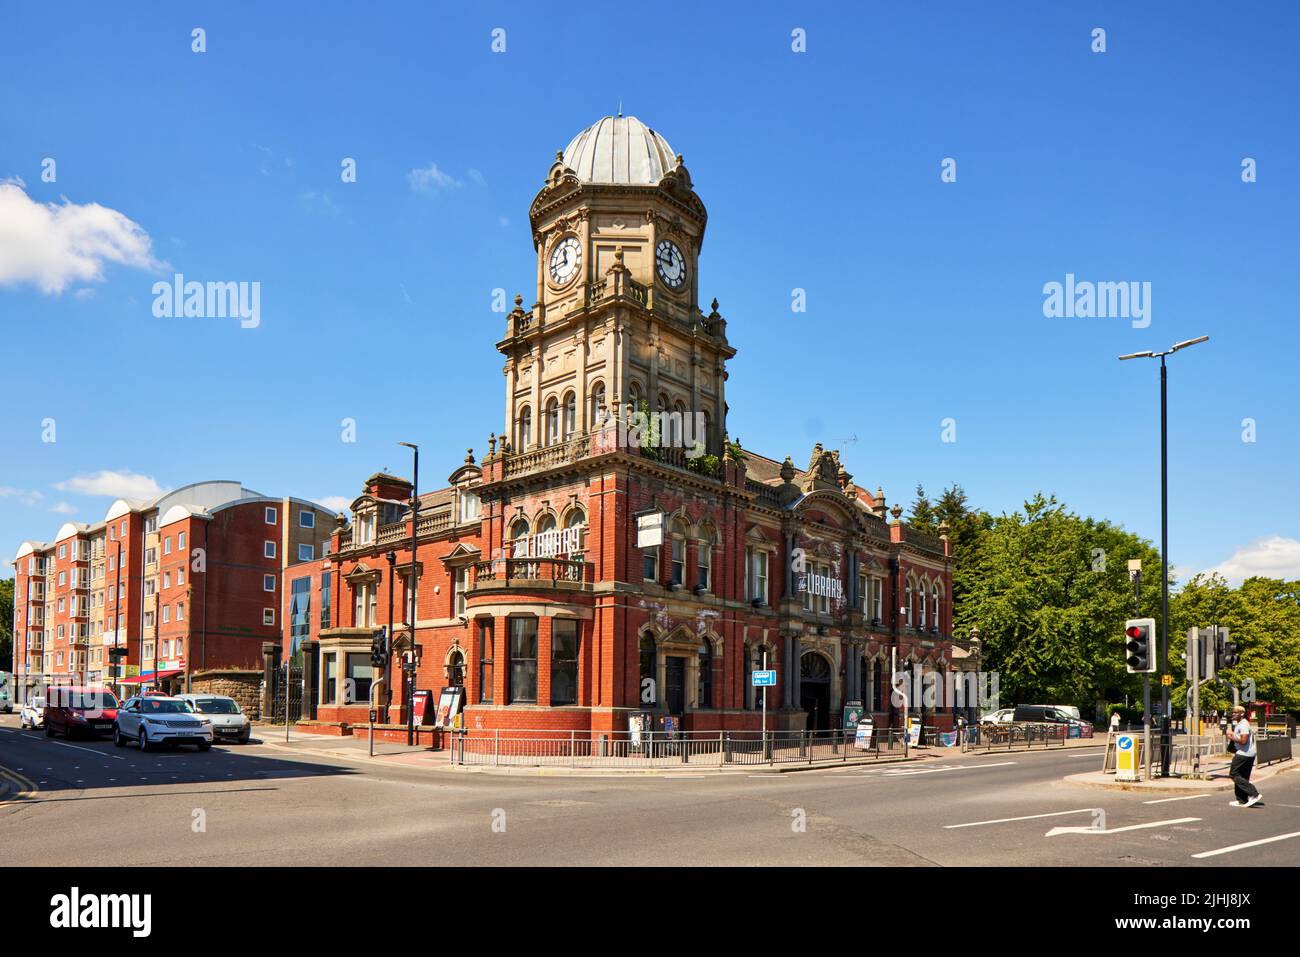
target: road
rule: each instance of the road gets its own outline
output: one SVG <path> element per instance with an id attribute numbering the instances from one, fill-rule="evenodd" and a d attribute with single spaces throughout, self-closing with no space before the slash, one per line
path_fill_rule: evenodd
<path id="1" fill-rule="evenodd" d="M 37 784 L 30 797 L 0 805 L 0 863 L 15 865 L 581 865 L 910 865 L 1293 866 L 1300 861 L 1300 773 L 1282 774 L 1262 784 L 1265 807 L 1230 808 L 1231 791 L 1168 802 L 1170 795 L 1089 789 L 1061 783 L 1062 776 L 1097 765 L 1096 749 L 952 757 L 920 763 L 769 774 L 695 773 L 643 777 L 495 775 L 283 751 L 271 741 L 263 744 L 143 753 L 104 741 L 64 741 L 17 728 L 16 716 L 0 717 L 0 765 Z M 1078 831 L 1100 823 L 1094 809 L 1105 811 L 1104 830 Z"/>

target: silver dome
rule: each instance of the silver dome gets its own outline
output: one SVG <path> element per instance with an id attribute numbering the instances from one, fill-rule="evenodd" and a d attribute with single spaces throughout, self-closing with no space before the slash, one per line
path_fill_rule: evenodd
<path id="1" fill-rule="evenodd" d="M 634 117 L 621 115 L 616 117 L 607 116 L 575 136 L 563 152 L 563 164 L 576 172 L 583 182 L 628 185 L 657 185 L 665 174 L 677 165 L 676 155 L 664 137 Z"/>

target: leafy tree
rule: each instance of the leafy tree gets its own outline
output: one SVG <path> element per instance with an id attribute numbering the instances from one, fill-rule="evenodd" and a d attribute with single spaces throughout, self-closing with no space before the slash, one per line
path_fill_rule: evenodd
<path id="1" fill-rule="evenodd" d="M 969 506 L 966 491 L 955 483 L 944 490 L 937 502 L 931 503 L 923 488 L 919 483 L 908 524 L 930 535 L 940 535 L 940 525 L 947 523 L 954 559 L 953 584 L 953 599 L 955 607 L 961 606 L 970 590 L 972 580 L 980 563 L 980 555 L 986 532 L 992 527 L 993 519 L 986 511 L 973 509 Z M 965 630 L 957 633 L 964 636 Z"/>
<path id="2" fill-rule="evenodd" d="M 13 643 L 12 621 L 13 623 L 15 579 L 0 580 L 0 670 L 8 671 L 12 665 Z"/>
<path id="3" fill-rule="evenodd" d="M 972 555 L 958 559 L 964 589 L 956 604 L 954 633 L 964 635 L 972 625 L 980 629 L 985 670 L 998 672 L 1003 703 L 1073 703 L 1087 710 L 1092 703 L 1138 693 L 1141 678 L 1126 675 L 1121 651 L 1122 622 L 1133 614 L 1133 595 L 1126 560 L 1140 557 L 1145 568 L 1159 567 L 1158 555 L 1148 542 L 1108 522 L 1077 516 L 1054 498 L 1039 493 L 1025 503 L 1024 511 L 996 516 L 977 536 Z M 1141 601 L 1145 610 L 1159 607 L 1158 575 L 1144 577 Z"/>
<path id="4" fill-rule="evenodd" d="M 1247 678 L 1255 682 L 1257 699 L 1273 702 L 1281 710 L 1300 712 L 1300 581 L 1250 577 L 1237 589 L 1231 589 L 1221 577 L 1197 575 L 1171 601 L 1171 628 L 1170 661 L 1175 683 L 1171 699 L 1176 710 L 1186 707 L 1187 686 L 1183 654 L 1188 629 L 1213 625 L 1226 626 L 1242 651 L 1239 665 L 1221 676 L 1238 685 Z M 1225 683 L 1208 683 L 1201 688 L 1202 707 L 1222 710 L 1231 704 L 1232 693 Z"/>

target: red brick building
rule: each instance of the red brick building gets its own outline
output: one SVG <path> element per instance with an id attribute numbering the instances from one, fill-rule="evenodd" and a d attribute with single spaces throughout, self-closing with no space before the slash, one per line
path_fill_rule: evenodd
<path id="1" fill-rule="evenodd" d="M 837 452 L 816 445 L 803 468 L 747 450 L 728 438 L 725 384 L 734 350 L 715 299 L 708 314 L 699 308 L 699 263 L 707 216 L 680 155 L 634 117 L 606 117 L 559 152 L 530 211 L 536 255 L 536 300 L 528 311 L 518 296 L 497 349 L 505 358 L 505 411 L 501 436 L 491 435 L 481 463 L 471 453 L 437 492 L 422 494 L 413 519 L 410 481 L 382 473 L 371 476 L 337 529 L 328 559 L 288 566 L 284 577 L 285 654 L 307 652 L 318 726 L 336 731 L 366 721 L 371 684 L 370 641 L 375 628 L 391 623 L 398 638 L 409 641 L 408 600 L 415 521 L 417 688 L 464 687 L 467 727 L 621 731 L 633 713 L 674 714 L 686 730 L 758 728 L 760 703 L 750 677 L 764 662 L 778 674 L 768 699 L 770 728 L 838 727 L 845 702 L 862 702 L 881 724 L 899 723 L 888 693 L 892 665 L 941 673 L 974 665 L 967 646 L 951 639 L 951 553 L 948 541 L 915 532 L 900 521 L 901 510 L 856 485 Z M 404 679 L 395 669 L 386 676 L 387 720 L 403 720 Z M 949 700 L 925 723 L 950 726 Z"/>
<path id="2" fill-rule="evenodd" d="M 314 559 L 328 548 L 336 513 L 295 498 L 268 498 L 227 480 L 189 485 L 146 502 L 116 501 L 96 524 L 64 523 L 50 543 L 25 541 L 15 556 L 15 646 L 13 668 L 20 695 L 57 683 L 119 683 L 124 687 L 155 684 L 170 690 L 182 690 L 191 673 L 220 668 L 261 669 L 263 642 L 279 642 L 281 571 L 289 559 Z M 121 681 L 113 675 L 111 649 L 123 649 Z"/>

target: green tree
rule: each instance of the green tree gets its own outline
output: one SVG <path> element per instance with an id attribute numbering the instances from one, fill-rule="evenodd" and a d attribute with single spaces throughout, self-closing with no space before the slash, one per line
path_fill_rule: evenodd
<path id="1" fill-rule="evenodd" d="M 1190 580 L 1171 601 L 1170 663 L 1174 675 L 1173 708 L 1186 708 L 1186 683 L 1183 653 L 1189 628 L 1215 625 L 1226 626 L 1241 649 L 1241 663 L 1221 676 L 1236 685 L 1249 678 L 1255 682 L 1257 699 L 1269 701 L 1284 711 L 1300 712 L 1300 581 L 1250 577 L 1237 589 L 1230 588 L 1221 577 L 1199 575 Z M 1223 709 L 1232 703 L 1231 690 L 1223 683 L 1204 684 L 1201 694 L 1202 707 Z"/>
<path id="2" fill-rule="evenodd" d="M 13 635 L 12 626 L 14 610 L 14 600 L 15 578 L 0 580 L 0 670 L 8 671 L 12 667 L 13 643 Z"/>
<path id="3" fill-rule="evenodd" d="M 955 632 L 961 636 L 972 626 L 980 627 L 985 670 L 998 672 L 1002 703 L 1071 703 L 1089 711 L 1094 703 L 1137 693 L 1141 679 L 1126 674 L 1122 654 L 1122 622 L 1133 613 L 1133 597 L 1126 560 L 1140 557 L 1145 568 L 1159 567 L 1158 555 L 1148 542 L 1108 522 L 1075 515 L 1054 498 L 1039 493 L 1025 503 L 1024 511 L 997 516 L 979 536 L 971 561 L 959 561 L 965 588 L 955 608 Z M 1148 610 L 1159 606 L 1158 575 L 1143 580 L 1142 605 Z"/>
<path id="4" fill-rule="evenodd" d="M 970 592 L 972 581 L 980 564 L 980 556 L 986 534 L 993 525 L 993 518 L 986 511 L 973 509 L 969 506 L 967 495 L 962 487 L 955 483 L 946 488 L 937 501 L 931 504 L 921 484 L 917 488 L 917 501 L 913 504 L 909 525 L 929 534 L 938 535 L 942 524 L 947 523 L 954 558 L 953 585 L 954 608 L 961 606 Z"/>

